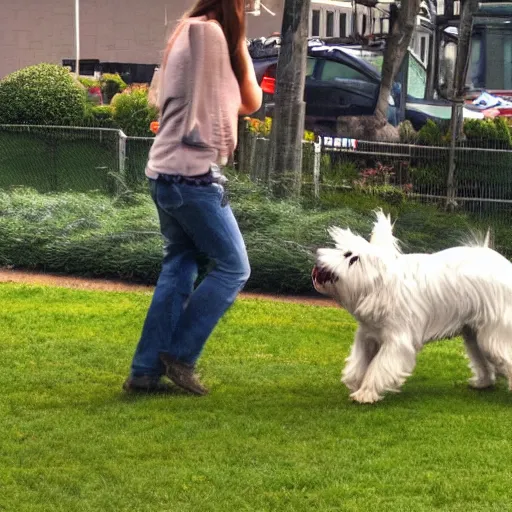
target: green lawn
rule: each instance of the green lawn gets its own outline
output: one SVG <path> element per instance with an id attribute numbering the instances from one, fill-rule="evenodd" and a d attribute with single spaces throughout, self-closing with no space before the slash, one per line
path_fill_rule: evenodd
<path id="1" fill-rule="evenodd" d="M 416 370 L 399 395 L 392 395 L 373 407 L 352 404 L 338 378 L 355 329 L 355 324 L 342 310 L 241 299 L 216 329 L 201 361 L 201 372 L 213 393 L 202 399 L 181 394 L 164 397 L 127 397 L 120 391 L 150 298 L 146 293 L 107 293 L 5 284 L 0 285 L 1 312 L 0 361 L 0 510 L 17 511 L 341 511 L 511 511 L 511 396 L 502 382 L 493 392 L 478 392 L 467 389 L 468 369 L 459 340 L 429 346 L 420 356 Z"/>

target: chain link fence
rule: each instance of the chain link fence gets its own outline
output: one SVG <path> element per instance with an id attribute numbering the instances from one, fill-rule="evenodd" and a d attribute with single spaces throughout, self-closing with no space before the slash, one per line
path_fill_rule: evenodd
<path id="1" fill-rule="evenodd" d="M 399 190 L 410 199 L 446 206 L 449 198 L 454 200 L 453 207 L 481 218 L 491 217 L 492 222 L 508 222 L 512 207 L 512 151 L 502 143 L 486 141 L 458 144 L 455 148 L 455 178 L 453 190 L 448 190 L 447 183 L 450 155 L 449 146 L 425 146 L 414 144 L 401 144 L 326 137 L 315 143 L 305 142 L 303 146 L 303 163 L 302 174 L 304 194 L 319 197 L 323 194 L 356 189 L 365 193 L 388 194 L 393 190 Z M 144 170 L 153 137 L 126 137 L 121 130 L 96 128 L 12 125 L 0 125 L 0 188 L 19 186 L 31 187 L 40 192 L 76 191 L 80 192 L 95 191 L 116 195 L 127 188 L 136 189 L 145 185 Z M 249 174 L 253 181 L 268 183 L 268 163 L 269 143 L 266 139 L 242 131 L 233 164 L 239 171 Z"/>
<path id="2" fill-rule="evenodd" d="M 119 177 L 124 171 L 124 138 L 118 130 L 82 128 L 15 125 L 0 125 L 0 188 L 19 186 L 31 187 L 40 192 L 58 192 L 71 190 L 82 192 L 96 190 L 106 193 L 115 193 L 118 188 Z"/>
<path id="3" fill-rule="evenodd" d="M 454 151 L 455 175 L 452 189 L 448 185 L 448 176 L 450 161 L 450 147 L 364 141 L 349 139 L 335 139 L 326 137 L 315 145 L 319 158 L 318 183 L 316 187 L 320 194 L 333 188 L 355 189 L 360 191 L 389 197 L 393 190 L 399 191 L 408 198 L 465 212 L 484 220 L 503 223 L 509 222 L 512 205 L 512 150 L 504 148 L 504 144 L 498 141 L 474 141 L 457 144 Z"/>

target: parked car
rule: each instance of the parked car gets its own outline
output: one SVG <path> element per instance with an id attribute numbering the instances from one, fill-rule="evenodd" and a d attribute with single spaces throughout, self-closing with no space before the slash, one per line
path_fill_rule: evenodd
<path id="1" fill-rule="evenodd" d="M 336 133 L 336 118 L 342 116 L 353 116 L 372 115 L 375 109 L 380 87 L 380 72 L 373 66 L 364 60 L 354 56 L 340 46 L 328 45 L 314 40 L 309 42 L 304 97 L 306 104 L 306 129 L 327 135 Z M 275 89 L 278 49 L 275 43 L 278 39 L 254 44 L 250 50 L 257 78 L 264 92 L 263 113 L 271 117 L 274 105 L 273 100 Z M 389 100 L 388 121 L 395 126 L 398 122 L 397 112 L 400 102 L 400 86 L 396 82 Z"/>
<path id="2" fill-rule="evenodd" d="M 364 51 L 359 47 L 325 43 L 319 40 L 309 40 L 304 98 L 306 105 L 305 128 L 321 135 L 336 135 L 337 118 L 341 116 L 356 116 L 373 115 L 380 90 L 381 74 L 378 68 L 371 63 L 383 58 L 380 50 Z M 445 100 L 436 100 L 428 101 L 407 93 L 401 120 L 400 116 L 401 94 L 401 84 L 395 81 L 388 102 L 388 121 L 395 126 L 404 119 L 411 121 L 415 129 L 419 130 L 428 120 L 445 120 L 451 117 L 451 104 Z M 271 116 L 274 108 L 273 97 L 275 91 L 277 62 L 279 49 L 279 37 L 252 41 L 249 48 L 257 78 L 264 92 L 264 103 L 261 114 Z M 483 118 L 482 113 L 464 107 L 464 118 Z M 366 55 L 364 59 L 356 54 Z"/>

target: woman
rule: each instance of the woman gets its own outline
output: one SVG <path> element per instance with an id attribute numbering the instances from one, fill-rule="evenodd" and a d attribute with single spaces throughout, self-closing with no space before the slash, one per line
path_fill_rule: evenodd
<path id="1" fill-rule="evenodd" d="M 249 278 L 250 269 L 244 241 L 229 205 L 225 205 L 223 184 L 225 180 L 216 164 L 224 165 L 236 146 L 238 116 L 252 113 L 260 108 L 262 97 L 245 41 L 245 23 L 244 0 L 198 0 L 194 7 L 186 13 L 169 40 L 161 67 L 159 94 L 160 122 L 158 132 L 150 152 L 146 170 L 152 197 L 156 205 L 165 246 L 162 268 L 132 364 L 131 374 L 122 387 L 127 391 L 159 392 L 169 388 L 159 380 L 164 374 L 177 385 L 193 394 L 204 395 L 208 392 L 196 375 L 195 366 L 207 338 Z M 214 263 L 213 269 L 193 291 L 198 269 L 197 258 L 200 253 L 207 255 Z"/>

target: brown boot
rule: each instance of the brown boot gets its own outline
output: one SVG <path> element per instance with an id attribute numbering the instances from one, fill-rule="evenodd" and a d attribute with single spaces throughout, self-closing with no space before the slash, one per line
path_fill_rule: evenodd
<path id="1" fill-rule="evenodd" d="M 123 383 L 123 391 L 130 393 L 147 393 L 154 394 L 169 393 L 173 391 L 173 389 L 171 385 L 160 381 L 160 379 L 149 376 L 137 376 L 135 377 L 131 376 Z"/>
<path id="2" fill-rule="evenodd" d="M 166 376 L 175 384 L 185 390 L 197 395 L 203 396 L 209 393 L 208 389 L 202 385 L 197 374 L 195 372 L 195 367 L 175 360 L 167 354 L 163 353 L 159 355 L 166 368 Z"/>

